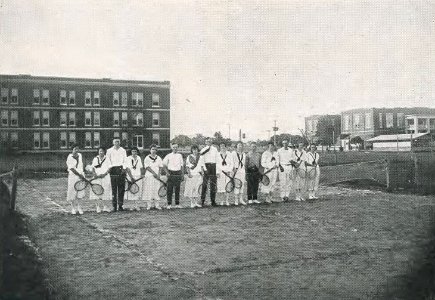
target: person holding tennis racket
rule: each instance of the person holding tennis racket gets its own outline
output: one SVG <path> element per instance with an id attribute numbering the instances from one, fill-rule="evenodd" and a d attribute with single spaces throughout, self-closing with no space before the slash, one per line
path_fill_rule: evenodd
<path id="1" fill-rule="evenodd" d="M 112 192 L 112 200 L 113 210 L 115 213 L 119 207 L 119 211 L 124 211 L 123 207 L 125 187 L 125 172 L 124 165 L 127 157 L 126 150 L 120 146 L 120 139 L 116 138 L 113 141 L 113 147 L 108 149 L 106 155 L 109 161 L 110 165 L 110 172 Z"/>
<path id="2" fill-rule="evenodd" d="M 131 151 L 131 155 L 126 158 L 124 165 L 127 175 L 126 179 L 127 183 L 126 186 L 127 197 L 127 201 L 132 201 L 132 210 L 140 211 L 139 203 L 138 202 L 142 197 L 142 189 L 143 185 L 142 180 L 143 179 L 142 174 L 143 166 L 142 161 L 138 154 L 139 154 L 139 149 L 136 147 L 132 147 Z"/>
<path id="3" fill-rule="evenodd" d="M 216 206 L 215 197 L 216 199 L 216 194 L 217 178 L 221 174 L 217 174 L 216 167 L 218 160 L 219 155 L 218 151 L 215 146 L 212 145 L 212 141 L 209 137 L 205 140 L 206 145 L 202 150 L 201 148 L 200 154 L 203 158 L 205 165 L 206 169 L 202 186 L 201 198 L 202 206 L 204 206 L 206 195 L 208 183 L 210 180 L 210 198 L 212 206 Z"/>
<path id="4" fill-rule="evenodd" d="M 166 174 L 168 174 L 167 189 L 167 209 L 171 209 L 172 201 L 172 197 L 175 192 L 175 208 L 181 208 L 180 203 L 180 189 L 181 183 L 184 179 L 184 163 L 182 155 L 178 151 L 178 144 L 176 143 L 171 144 L 172 152 L 166 155 L 163 160 L 163 164 Z"/>
<path id="5" fill-rule="evenodd" d="M 150 154 L 144 158 L 145 177 L 143 181 L 143 198 L 147 205 L 147 210 L 150 210 L 153 206 L 160 211 L 161 208 L 159 204 L 160 197 L 158 192 L 162 184 L 160 181 L 161 168 L 163 167 L 163 162 L 160 156 L 157 155 L 157 146 L 153 144 L 150 147 Z"/>
<path id="6" fill-rule="evenodd" d="M 239 204 L 246 205 L 243 199 L 244 188 L 244 184 L 246 179 L 245 164 L 246 166 L 246 155 L 243 151 L 243 142 L 238 142 L 236 147 L 236 151 L 232 153 L 233 165 L 233 177 L 239 181 L 240 185 L 234 184 L 235 203 L 233 204 L 237 205 Z"/>
<path id="7" fill-rule="evenodd" d="M 318 197 L 316 197 L 316 193 L 318 189 L 319 183 L 320 174 L 319 159 L 319 153 L 316 153 L 317 149 L 316 145 L 312 144 L 310 147 L 310 151 L 308 152 L 306 156 L 307 180 L 307 184 L 309 199 L 311 200 L 318 199 Z"/>
<path id="8" fill-rule="evenodd" d="M 106 204 L 110 202 L 112 198 L 110 177 L 109 172 L 110 164 L 105 154 L 105 150 L 102 146 L 98 150 L 98 155 L 93 158 L 92 165 L 92 172 L 96 178 L 93 182 L 102 186 L 104 190 L 103 194 L 97 195 L 91 188 L 90 195 L 90 200 L 94 200 L 96 204 L 96 212 L 99 213 L 101 212 L 101 206 L 103 212 L 110 212 Z"/>
<path id="9" fill-rule="evenodd" d="M 221 175 L 217 178 L 217 193 L 222 195 L 220 205 L 224 205 L 223 199 L 225 198 L 225 206 L 229 206 L 229 199 L 230 193 L 226 189 L 226 185 L 230 182 L 233 169 L 233 160 L 231 154 L 231 152 L 227 152 L 225 143 L 220 143 L 220 150 L 217 165 L 217 173 Z M 233 190 L 229 191 L 232 192 Z M 225 197 L 224 196 L 225 193 Z"/>
<path id="10" fill-rule="evenodd" d="M 259 204 L 258 197 L 258 193 L 260 178 L 261 155 L 257 151 L 257 146 L 255 142 L 250 143 L 250 151 L 247 153 L 245 166 L 247 186 L 247 190 L 248 204 Z"/>
<path id="11" fill-rule="evenodd" d="M 75 185 L 82 180 L 85 180 L 83 168 L 83 162 L 81 153 L 79 153 L 79 147 L 76 143 L 72 147 L 72 152 L 68 156 L 66 162 L 68 173 L 67 201 L 71 202 L 71 213 L 74 215 L 78 213 L 83 215 L 83 211 L 80 205 L 80 201 L 85 195 L 85 189 L 80 190 L 76 190 Z"/>
<path id="12" fill-rule="evenodd" d="M 187 175 L 184 192 L 184 197 L 190 198 L 191 204 L 190 204 L 191 208 L 202 207 L 198 202 L 198 199 L 202 190 L 200 192 L 199 189 L 202 183 L 205 170 L 204 158 L 199 153 L 199 149 L 197 145 L 191 145 L 191 153 L 186 159 L 186 165 Z"/>
<path id="13" fill-rule="evenodd" d="M 275 146 L 273 142 L 269 142 L 267 150 L 262 154 L 261 159 L 261 164 L 264 169 L 264 173 L 263 177 L 267 176 L 268 180 L 268 184 L 264 184 L 264 180 L 262 180 L 263 184 L 262 185 L 261 190 L 266 196 L 265 203 L 272 203 L 272 195 L 276 182 L 278 176 L 279 160 L 278 154 L 275 150 Z"/>
<path id="14" fill-rule="evenodd" d="M 293 151 L 293 156 L 291 161 L 295 168 L 294 172 L 295 176 L 295 201 L 305 201 L 303 194 L 306 187 L 306 175 L 307 173 L 305 161 L 306 161 L 306 154 L 304 150 L 304 143 L 298 143 L 298 148 Z"/>
<path id="15" fill-rule="evenodd" d="M 277 150 L 279 161 L 278 159 L 279 171 L 280 191 L 280 195 L 284 202 L 289 201 L 289 197 L 293 182 L 294 168 L 292 165 L 291 161 L 293 157 L 292 150 L 289 146 L 288 140 L 283 140 L 282 143 L 283 147 Z"/>

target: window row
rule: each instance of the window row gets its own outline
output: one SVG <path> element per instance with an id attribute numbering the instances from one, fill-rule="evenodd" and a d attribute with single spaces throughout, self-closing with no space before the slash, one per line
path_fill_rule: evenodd
<path id="1" fill-rule="evenodd" d="M 50 105 L 50 91 L 47 89 L 33 89 L 33 105 Z M 1 88 L 1 104 L 18 104 L 18 89 L 14 88 L 10 89 L 6 88 Z M 59 101 L 60 105 L 67 105 L 76 106 L 76 91 L 59 90 Z M 85 106 L 100 106 L 100 91 L 85 91 L 84 100 L 85 98 Z M 113 98 L 112 96 L 113 106 L 117 107 L 121 106 L 126 107 L 128 104 L 128 92 L 113 92 Z M 136 107 L 143 107 L 144 99 L 144 94 L 137 92 L 131 92 L 131 106 Z M 160 107 L 160 95 L 157 93 L 152 93 L 152 107 Z"/>
<path id="2" fill-rule="evenodd" d="M 14 148 L 18 148 L 18 133 L 16 132 L 11 132 L 1 131 L 0 134 L 0 143 L 3 144 L 7 144 L 9 147 Z"/>
<path id="3" fill-rule="evenodd" d="M 2 110 L 0 114 L 1 116 L 1 125 L 4 126 L 14 126 L 12 127 L 18 126 L 18 111 L 12 111 Z"/>
<path id="4" fill-rule="evenodd" d="M 343 130 L 348 131 L 353 127 L 354 130 L 373 129 L 374 124 L 373 117 L 373 113 L 360 113 L 362 114 L 344 115 L 343 118 Z M 379 127 L 380 129 L 384 128 L 392 128 L 395 126 L 394 119 L 394 113 L 378 113 Z M 405 113 L 397 113 L 396 122 L 396 127 L 400 128 L 404 127 Z"/>

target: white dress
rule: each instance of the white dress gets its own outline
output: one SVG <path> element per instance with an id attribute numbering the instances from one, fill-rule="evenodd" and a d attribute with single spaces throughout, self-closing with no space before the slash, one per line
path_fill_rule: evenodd
<path id="1" fill-rule="evenodd" d="M 271 153 L 270 151 L 266 151 L 262 154 L 261 161 L 261 165 L 263 166 L 264 170 L 265 173 L 275 167 L 279 165 L 279 160 L 277 152 L 275 152 Z M 278 168 L 275 169 L 266 174 L 269 178 L 270 182 L 268 186 L 262 185 L 261 187 L 261 191 L 266 194 L 272 191 L 273 192 L 277 180 L 278 174 Z"/>
<path id="2" fill-rule="evenodd" d="M 245 183 L 246 177 L 245 167 L 246 163 L 246 154 L 244 153 L 240 154 L 236 151 L 232 153 L 233 159 L 233 165 L 235 169 L 236 167 L 236 173 L 235 178 L 239 179 L 242 183 L 242 187 L 239 189 L 235 188 L 234 190 L 234 194 L 238 195 L 239 194 L 243 194 L 244 190 Z"/>
<path id="3" fill-rule="evenodd" d="M 83 165 L 82 156 L 79 152 L 76 160 L 71 153 L 69 154 L 66 161 L 68 173 L 68 178 L 67 197 L 67 201 L 73 201 L 77 198 L 81 199 L 85 197 L 86 189 L 81 191 L 76 191 L 74 187 L 75 183 L 81 180 L 81 178 L 73 173 L 70 169 L 75 169 L 79 174 L 83 175 Z"/>
<path id="4" fill-rule="evenodd" d="M 233 170 L 233 158 L 230 152 L 226 152 L 225 154 L 219 153 L 217 165 L 217 174 L 219 174 L 219 176 L 217 179 L 217 192 L 220 193 L 225 193 L 226 191 L 225 189 L 226 185 L 230 180 L 231 179 L 222 172 L 224 172 L 230 175 L 230 177 Z"/>
<path id="5" fill-rule="evenodd" d="M 318 164 L 319 162 L 319 154 L 317 153 L 308 152 L 306 156 L 306 159 L 307 163 L 311 164 L 316 163 L 316 167 L 307 165 L 307 177 L 308 175 L 307 182 L 307 189 L 310 191 L 314 191 L 314 192 L 318 190 L 320 174 L 320 168 Z"/>
<path id="6" fill-rule="evenodd" d="M 196 160 L 195 156 L 192 155 L 194 154 L 190 154 L 186 159 L 186 167 L 190 169 L 190 173 L 192 176 L 192 178 L 186 177 L 185 183 L 184 196 L 190 198 L 199 197 L 198 189 L 202 182 L 203 182 L 203 178 L 200 172 L 206 169 L 205 168 L 204 160 L 203 156 L 200 156 L 198 162 L 195 167 L 195 164 L 191 163 L 189 158 L 192 157 Z"/>
<path id="7" fill-rule="evenodd" d="M 91 188 L 90 193 L 90 200 L 99 200 L 97 199 L 106 200 L 111 200 L 112 198 L 112 193 L 110 176 L 108 173 L 105 177 L 96 179 L 91 182 L 94 183 L 99 184 L 103 187 L 104 191 L 105 192 L 101 195 L 96 195 L 92 190 Z M 98 156 L 97 156 L 92 160 L 92 165 L 97 176 L 106 173 L 110 167 L 110 163 L 106 156 L 105 155 L 102 159 Z"/>
<path id="8" fill-rule="evenodd" d="M 128 156 L 125 161 L 124 165 L 125 169 L 129 169 L 131 173 L 132 177 L 129 176 L 131 175 L 127 175 L 127 179 L 130 181 L 133 181 L 138 179 L 141 178 L 141 171 L 143 167 L 142 161 L 140 157 L 138 156 L 137 155 L 135 159 L 133 156 Z M 126 193 L 126 200 L 138 200 L 142 199 L 142 194 L 143 184 L 142 180 L 139 180 L 135 183 L 139 186 L 139 190 L 138 192 L 134 194 L 128 191 Z"/>
<path id="9" fill-rule="evenodd" d="M 143 200 L 147 201 L 151 201 L 152 199 L 156 200 L 160 199 L 159 194 L 158 196 L 158 191 L 161 185 L 161 182 L 157 180 L 149 170 L 145 170 L 145 177 L 143 181 Z M 147 155 L 144 159 L 143 165 L 145 169 L 150 168 L 157 174 L 159 174 L 160 170 L 163 166 L 163 162 L 161 157 L 157 156 L 153 157 L 151 155 Z"/>

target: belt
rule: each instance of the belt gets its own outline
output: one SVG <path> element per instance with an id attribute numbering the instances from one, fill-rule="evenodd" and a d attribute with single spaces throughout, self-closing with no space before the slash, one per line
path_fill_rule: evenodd
<path id="1" fill-rule="evenodd" d="M 168 169 L 169 173 L 173 174 L 171 173 L 177 174 L 181 174 L 181 170 L 169 170 Z"/>
<path id="2" fill-rule="evenodd" d="M 216 165 L 216 163 L 205 163 L 205 165 Z"/>

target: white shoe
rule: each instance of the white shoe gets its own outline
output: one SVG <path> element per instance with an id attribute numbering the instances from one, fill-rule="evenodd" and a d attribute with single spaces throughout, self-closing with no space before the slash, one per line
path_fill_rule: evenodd
<path id="1" fill-rule="evenodd" d="M 136 210 L 139 211 L 141 210 L 139 206 L 136 206 Z"/>
<path id="2" fill-rule="evenodd" d="M 159 210 L 163 209 L 158 205 L 157 205 L 154 207 L 158 210 Z"/>
<path id="3" fill-rule="evenodd" d="M 101 209 L 99 205 L 96 205 L 96 211 L 97 213 L 101 213 Z"/>
<path id="4" fill-rule="evenodd" d="M 238 201 L 235 201 L 234 205 L 237 206 L 238 206 Z"/>
<path id="5" fill-rule="evenodd" d="M 306 201 L 306 199 L 302 197 L 301 196 L 300 201 Z"/>
<path id="6" fill-rule="evenodd" d="M 297 197 L 296 196 L 295 201 L 301 201 L 301 198 Z"/>
<path id="7" fill-rule="evenodd" d="M 103 206 L 103 212 L 110 212 L 110 210 L 105 206 Z"/>
<path id="8" fill-rule="evenodd" d="M 79 205 L 77 208 L 78 213 L 81 215 L 83 214 L 83 211 Z"/>
<path id="9" fill-rule="evenodd" d="M 151 208 L 151 206 L 149 204 L 146 208 L 146 210 L 150 210 Z"/>
<path id="10" fill-rule="evenodd" d="M 269 199 L 267 199 L 266 198 L 265 203 L 268 203 L 269 204 L 273 202 Z"/>
<path id="11" fill-rule="evenodd" d="M 171 209 L 171 205 L 167 205 L 166 208 L 167 209 Z"/>
<path id="12" fill-rule="evenodd" d="M 254 202 L 252 200 L 248 200 L 248 204 L 252 204 Z"/>
<path id="13" fill-rule="evenodd" d="M 201 207 L 203 206 L 197 203 L 195 206 L 199 208 L 203 208 Z"/>
<path id="14" fill-rule="evenodd" d="M 195 208 L 197 206 L 193 203 L 191 203 L 190 207 L 193 208 Z"/>
<path id="15" fill-rule="evenodd" d="M 220 201 L 219 206 L 223 206 L 224 204 L 225 203 L 221 202 Z"/>
<path id="16" fill-rule="evenodd" d="M 258 204 L 260 204 L 260 201 L 256 200 L 253 200 L 253 203 Z"/>
<path id="17" fill-rule="evenodd" d="M 230 204 L 227 200 L 225 204 L 226 206 L 230 206 Z"/>
<path id="18" fill-rule="evenodd" d="M 179 205 L 175 205 L 175 208 L 178 209 L 183 208 Z"/>
<path id="19" fill-rule="evenodd" d="M 310 195 L 308 199 L 311 200 L 316 199 L 314 197 Z"/>
<path id="20" fill-rule="evenodd" d="M 73 208 L 72 207 L 71 213 L 72 215 L 76 215 L 77 213 L 75 209 Z"/>
<path id="21" fill-rule="evenodd" d="M 245 205 L 247 205 L 247 203 L 243 201 L 245 200 L 241 199 L 240 200 L 240 204 Z"/>
<path id="22" fill-rule="evenodd" d="M 312 198 L 314 200 L 319 199 L 319 198 L 313 195 Z"/>

